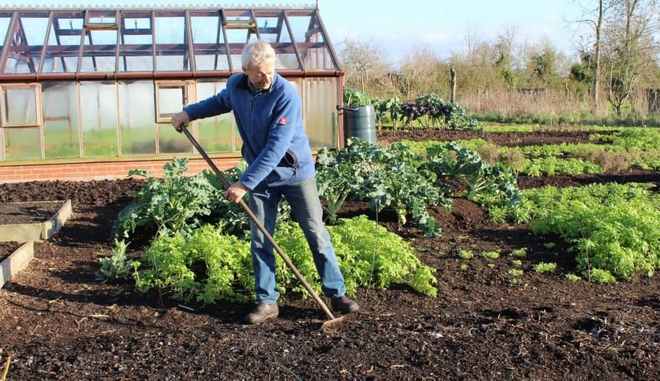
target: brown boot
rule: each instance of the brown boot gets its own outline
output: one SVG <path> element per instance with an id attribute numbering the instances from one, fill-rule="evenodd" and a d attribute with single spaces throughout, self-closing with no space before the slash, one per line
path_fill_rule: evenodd
<path id="1" fill-rule="evenodd" d="M 246 320 L 249 324 L 258 324 L 270 319 L 276 318 L 279 313 L 278 304 L 274 304 L 258 303 L 252 312 L 247 315 Z"/>
<path id="2" fill-rule="evenodd" d="M 359 311 L 360 307 L 356 302 L 345 296 L 335 297 L 331 298 L 331 302 L 332 308 L 335 311 L 347 314 Z"/>

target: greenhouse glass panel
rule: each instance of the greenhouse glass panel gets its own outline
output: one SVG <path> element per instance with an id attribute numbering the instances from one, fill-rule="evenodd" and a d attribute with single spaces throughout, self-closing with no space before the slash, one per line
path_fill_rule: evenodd
<path id="1" fill-rule="evenodd" d="M 193 42 L 193 47 L 195 54 L 196 69 L 200 71 L 211 70 L 229 70 L 228 59 L 226 53 L 226 48 L 219 16 L 191 16 L 191 22 Z"/>
<path id="2" fill-rule="evenodd" d="M 281 11 L 279 17 L 264 17 L 256 16 L 257 23 L 259 30 L 261 40 L 268 42 L 272 45 L 276 53 L 277 60 L 276 63 L 276 69 L 301 69 L 298 59 L 295 53 L 295 49 L 291 41 L 291 37 L 287 26 L 284 19 L 284 13 Z"/>
<path id="3" fill-rule="evenodd" d="M 309 136 L 312 147 L 316 149 L 325 146 L 333 147 L 336 145 L 337 137 L 336 107 L 337 103 L 337 80 L 334 78 L 305 78 L 303 82 L 305 96 L 303 102 L 305 123 L 307 135 Z"/>
<path id="4" fill-rule="evenodd" d="M 89 29 L 117 29 L 116 11 L 90 10 L 86 14 L 87 18 L 86 23 Z"/>
<path id="5" fill-rule="evenodd" d="M 151 19 L 151 13 L 145 13 L 125 12 L 121 21 L 122 27 L 120 34 L 121 43 L 120 48 L 119 71 L 153 71 L 153 31 Z"/>
<path id="6" fill-rule="evenodd" d="M 191 69 L 187 42 L 186 41 L 186 29 L 185 16 L 175 17 L 156 17 L 156 30 L 157 70 L 164 71 L 187 71 Z"/>
<path id="7" fill-rule="evenodd" d="M 105 157 L 117 155 L 117 106 L 116 87 L 114 83 L 89 82 L 82 82 L 80 85 L 80 95 L 81 119 L 83 135 L 83 157 Z"/>
<path id="8" fill-rule="evenodd" d="M 227 35 L 227 41 L 230 47 L 232 68 L 235 73 L 241 71 L 241 53 L 246 43 L 257 41 L 257 37 L 254 29 L 256 26 L 249 11 L 245 10 L 224 10 L 225 24 L 225 31 Z"/>
<path id="9" fill-rule="evenodd" d="M 294 39 L 303 63 L 305 70 L 334 70 L 336 69 L 322 31 L 320 22 L 317 16 L 288 16 Z"/>
<path id="10" fill-rule="evenodd" d="M 117 30 L 92 30 L 87 33 L 83 54 L 80 71 L 85 72 L 115 72 L 115 61 L 117 34 Z"/>
<path id="11" fill-rule="evenodd" d="M 157 108 L 159 121 L 168 122 L 171 115 L 181 111 L 184 105 L 185 99 L 185 84 L 179 85 L 158 85 L 158 94 L 157 98 L 158 100 Z"/>
<path id="12" fill-rule="evenodd" d="M 76 72 L 83 24 L 83 20 L 82 13 L 54 13 L 53 23 L 48 38 L 47 46 L 42 69 L 42 72 Z"/>
<path id="13" fill-rule="evenodd" d="M 25 35 L 27 43 L 30 47 L 42 47 L 45 39 L 49 19 L 46 17 L 20 17 L 19 28 L 19 32 Z"/>
<path id="14" fill-rule="evenodd" d="M 164 154 L 187 153 L 192 153 L 192 145 L 184 135 L 178 132 L 169 124 L 161 123 L 163 124 L 158 124 L 159 134 L 159 152 Z"/>
<path id="15" fill-rule="evenodd" d="M 37 111 L 36 107 L 37 103 L 36 96 L 36 88 L 31 86 L 29 87 L 22 87 L 6 86 L 4 89 L 4 109 L 6 126 L 37 125 Z"/>
<path id="16" fill-rule="evenodd" d="M 286 28 L 284 25 L 282 16 L 278 17 L 270 17 L 255 16 L 260 37 L 261 40 L 266 42 L 273 43 L 279 42 L 280 31 L 282 31 L 282 28 Z"/>
<path id="17" fill-rule="evenodd" d="M 48 17 L 30 17 L 20 16 L 13 32 L 8 49 L 7 60 L 5 70 L 6 73 L 36 73 L 38 69 L 41 50 L 46 36 L 46 32 L 48 24 Z"/>
<path id="18" fill-rule="evenodd" d="M 205 149 L 211 153 L 228 153 L 240 151 L 241 144 L 239 134 L 237 133 L 235 121 L 232 113 L 227 113 L 209 118 L 201 119 L 196 122 L 200 142 Z M 197 82 L 197 94 L 200 101 L 208 98 L 214 96 L 226 87 L 226 82 Z"/>
<path id="19" fill-rule="evenodd" d="M 45 139 L 45 159 L 78 158 L 80 154 L 77 107 L 77 100 L 75 84 L 71 82 L 45 82 L 43 88 L 44 131 Z"/>
<path id="20" fill-rule="evenodd" d="M 3 128 L 4 132 L 5 150 L 5 160 L 10 161 L 37 160 L 41 160 L 41 135 L 40 128 Z"/>
<path id="21" fill-rule="evenodd" d="M 4 47 L 4 43 L 9 25 L 11 20 L 11 17 L 0 17 L 0 48 Z"/>
<path id="22" fill-rule="evenodd" d="M 154 86 L 152 81 L 137 81 L 135 82 L 119 82 L 119 88 L 120 120 L 122 148 L 122 155 L 156 154 L 156 138 L 154 96 Z"/>

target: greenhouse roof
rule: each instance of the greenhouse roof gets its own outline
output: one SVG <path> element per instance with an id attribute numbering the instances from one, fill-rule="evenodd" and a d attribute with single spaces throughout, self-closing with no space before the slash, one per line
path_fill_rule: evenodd
<path id="1" fill-rule="evenodd" d="M 111 6 L 83 9 L 62 5 L 49 5 L 48 9 L 38 6 L 19 8 L 15 5 L 7 6 L 0 3 L 0 42 L 2 49 L 0 57 L 0 80 L 15 81 L 62 79 L 81 79 L 207 77 L 227 76 L 241 70 L 240 56 L 245 44 L 258 40 L 270 42 L 277 53 L 277 70 L 289 75 L 332 76 L 340 74 L 337 58 L 317 8 L 313 6 L 263 5 L 224 7 L 205 5 L 190 7 L 166 3 L 156 5 L 136 4 L 124 7 Z"/>

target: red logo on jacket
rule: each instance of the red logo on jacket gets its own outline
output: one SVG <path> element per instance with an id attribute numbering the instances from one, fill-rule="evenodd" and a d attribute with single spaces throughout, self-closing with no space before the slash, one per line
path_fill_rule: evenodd
<path id="1" fill-rule="evenodd" d="M 286 116 L 282 116 L 278 121 L 277 124 L 282 125 L 286 125 L 288 122 L 288 118 L 287 120 Z"/>

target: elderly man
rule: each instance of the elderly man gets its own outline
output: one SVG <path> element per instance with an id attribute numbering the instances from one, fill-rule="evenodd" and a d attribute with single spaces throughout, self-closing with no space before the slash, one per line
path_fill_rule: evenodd
<path id="1" fill-rule="evenodd" d="M 339 268 L 329 234 L 322 220 L 322 209 L 316 187 L 314 162 L 308 138 L 303 128 L 301 99 L 293 85 L 275 71 L 275 52 L 267 42 L 258 42 L 247 45 L 242 54 L 242 68 L 244 73 L 233 75 L 228 79 L 226 87 L 218 94 L 200 102 L 186 106 L 182 112 L 172 115 L 172 125 L 179 131 L 190 121 L 233 111 L 240 135 L 243 141 L 242 155 L 248 164 L 247 170 L 226 191 L 225 196 L 233 202 L 238 202 L 249 192 L 249 206 L 271 234 L 274 230 L 279 202 L 283 196 L 289 202 L 295 217 L 302 229 L 313 254 L 314 261 L 322 281 L 322 288 L 325 295 L 331 298 L 331 306 L 336 311 L 347 313 L 358 311 L 359 305 L 346 296 L 343 276 Z M 256 284 L 256 308 L 246 317 L 249 323 L 256 324 L 278 316 L 276 283 L 275 278 L 275 260 L 272 246 L 254 224 L 251 224 L 251 248 Z"/>

